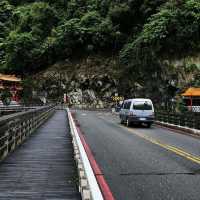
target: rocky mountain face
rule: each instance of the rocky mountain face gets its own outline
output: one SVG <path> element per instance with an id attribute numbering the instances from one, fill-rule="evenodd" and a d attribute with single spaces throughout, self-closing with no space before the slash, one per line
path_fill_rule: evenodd
<path id="1" fill-rule="evenodd" d="M 199 84 L 200 64 L 200 54 L 198 53 L 191 56 L 187 56 L 183 58 L 179 59 L 169 59 L 163 60 L 163 65 L 164 65 L 168 66 L 169 70 L 168 69 L 168 74 L 170 77 L 170 74 L 174 74 L 174 78 L 172 77 L 171 76 L 172 81 L 174 81 L 176 82 L 176 86 L 181 89 L 182 88 L 190 86 L 200 86 Z"/>
<path id="2" fill-rule="evenodd" d="M 115 95 L 125 96 L 125 98 L 140 97 L 145 97 L 155 99 L 162 94 L 164 99 L 166 94 L 169 96 L 165 98 L 173 98 L 177 91 L 182 91 L 184 88 L 189 87 L 192 82 L 198 82 L 198 76 L 200 72 L 200 59 L 199 55 L 192 56 L 181 59 L 166 59 L 162 61 L 163 67 L 162 75 L 158 75 L 159 79 L 154 81 L 157 89 L 153 91 L 147 88 L 152 88 L 152 83 L 148 84 L 147 82 L 142 85 L 140 82 L 131 84 L 124 86 L 123 83 L 127 81 L 126 77 L 120 78 L 120 67 L 117 61 L 116 57 L 97 55 L 72 61 L 67 60 L 61 63 L 56 64 L 46 70 L 41 72 L 34 77 L 37 89 L 42 96 L 46 95 L 48 99 L 52 100 L 60 98 L 60 102 L 63 98 L 63 93 L 67 95 L 69 104 L 78 107 L 85 108 L 83 107 L 92 108 L 102 108 L 109 107 L 114 103 L 111 97 Z M 129 87 L 125 90 L 123 87 Z"/>
<path id="3" fill-rule="evenodd" d="M 36 75 L 37 83 L 38 87 L 40 91 L 47 91 L 47 99 L 56 99 L 59 95 L 62 100 L 64 92 L 67 96 L 69 104 L 71 104 L 77 107 L 98 108 L 104 108 L 109 106 L 112 104 L 111 97 L 118 93 L 118 89 L 119 83 L 117 79 L 116 70 L 116 60 L 113 58 L 107 58 L 100 56 L 96 57 L 92 57 L 84 59 L 79 60 L 79 62 L 72 62 L 66 61 L 62 63 L 58 63 L 53 66 L 47 70 L 40 73 Z"/>

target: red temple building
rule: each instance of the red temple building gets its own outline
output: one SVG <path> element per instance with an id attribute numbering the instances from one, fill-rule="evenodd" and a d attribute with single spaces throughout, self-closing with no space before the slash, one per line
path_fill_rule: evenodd
<path id="1" fill-rule="evenodd" d="M 185 103 L 189 110 L 193 111 L 194 112 L 200 112 L 200 88 L 192 87 L 190 88 L 188 88 L 182 95 Z"/>
<path id="2" fill-rule="evenodd" d="M 22 80 L 14 75 L 10 75 L 0 74 L 0 95 L 4 90 L 8 89 L 11 93 L 12 94 L 11 101 L 14 101 L 19 102 L 20 100 L 19 94 L 22 89 L 22 88 L 21 84 Z"/>

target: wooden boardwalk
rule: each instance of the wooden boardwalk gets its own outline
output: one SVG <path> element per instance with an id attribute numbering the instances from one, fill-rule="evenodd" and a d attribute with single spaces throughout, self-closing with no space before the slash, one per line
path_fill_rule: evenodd
<path id="1" fill-rule="evenodd" d="M 73 159 L 73 154 L 71 141 L 65 111 L 57 111 L 52 118 L 51 118 L 42 126 L 31 137 L 6 159 L 0 163 L 0 200 L 28 200 L 32 199 L 43 200 L 79 200 L 80 196 L 75 182 L 77 178 L 76 175 L 76 171 Z"/>

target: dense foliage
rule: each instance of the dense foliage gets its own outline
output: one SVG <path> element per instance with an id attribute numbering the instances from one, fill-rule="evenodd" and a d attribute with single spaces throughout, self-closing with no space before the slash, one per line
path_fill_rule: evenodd
<path id="1" fill-rule="evenodd" d="M 139 82 L 143 85 L 151 85 L 150 89 L 151 89 L 150 93 L 157 93 L 156 88 L 160 85 L 159 90 L 163 84 L 162 72 L 164 77 L 168 71 L 173 69 L 165 69 L 165 65 L 161 61 L 165 59 L 182 58 L 188 55 L 198 53 L 200 49 L 200 1 L 194 0 L 186 0 L 182 1 L 169 1 L 161 6 L 156 13 L 150 16 L 144 25 L 142 31 L 133 40 L 126 44 L 120 53 L 120 60 L 126 67 L 124 71 L 127 71 L 135 79 L 131 82 Z M 168 89 L 174 86 L 169 84 L 167 79 L 163 91 L 164 89 L 166 94 Z M 176 89 L 169 90 L 172 94 L 167 96 L 173 96 Z M 186 69 L 186 73 L 189 73 L 191 66 Z M 192 66 L 193 71 L 195 71 L 197 66 Z M 175 74 L 176 77 L 171 79 L 177 79 L 179 75 Z M 147 86 L 144 92 L 147 92 Z M 198 85 L 195 83 L 191 85 Z"/>
<path id="2" fill-rule="evenodd" d="M 187 54 L 198 52 L 200 47 L 200 4 L 199 0 L 17 0 L 4 0 L 0 2 L 0 69 L 21 74 L 33 73 L 58 61 L 69 58 L 102 52 L 116 55 L 119 53 L 121 65 L 123 65 L 122 72 L 123 76 L 131 76 L 132 81 L 140 81 L 155 78 L 155 80 L 162 69 L 160 62 L 161 58 L 175 55 L 181 57 Z"/>
<path id="3" fill-rule="evenodd" d="M 200 1 L 192 0 L 184 1 L 174 1 L 166 3 L 159 11 L 159 12 L 153 15 L 149 18 L 147 23 L 144 25 L 143 29 L 136 39 L 127 45 L 122 52 L 121 56 L 124 62 L 130 61 L 128 57 L 145 48 L 147 48 L 152 52 L 159 56 L 168 55 L 178 55 L 182 56 L 191 52 L 199 51 L 200 47 Z M 144 52 L 140 52 L 140 54 Z"/>

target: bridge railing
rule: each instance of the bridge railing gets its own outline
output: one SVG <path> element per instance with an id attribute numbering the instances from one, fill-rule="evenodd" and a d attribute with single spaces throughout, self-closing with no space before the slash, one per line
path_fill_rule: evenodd
<path id="1" fill-rule="evenodd" d="M 35 109 L 34 107 L 30 107 L 18 106 L 2 106 L 4 107 L 0 107 L 0 117 L 4 115 L 8 115 L 18 112 L 29 111 L 27 110 Z"/>
<path id="2" fill-rule="evenodd" d="M 4 159 L 7 155 L 13 151 L 19 145 L 24 142 L 24 140 L 28 138 L 33 132 L 34 131 L 54 112 L 55 108 L 54 106 L 45 106 L 47 107 L 36 108 L 32 110 L 17 113 L 0 117 L 0 160 Z"/>
<path id="3" fill-rule="evenodd" d="M 163 122 L 180 126 L 187 127 L 191 128 L 198 129 L 200 130 L 200 113 L 194 113 L 190 112 L 182 113 L 177 113 L 169 111 L 157 111 L 156 114 L 156 120 Z"/>

